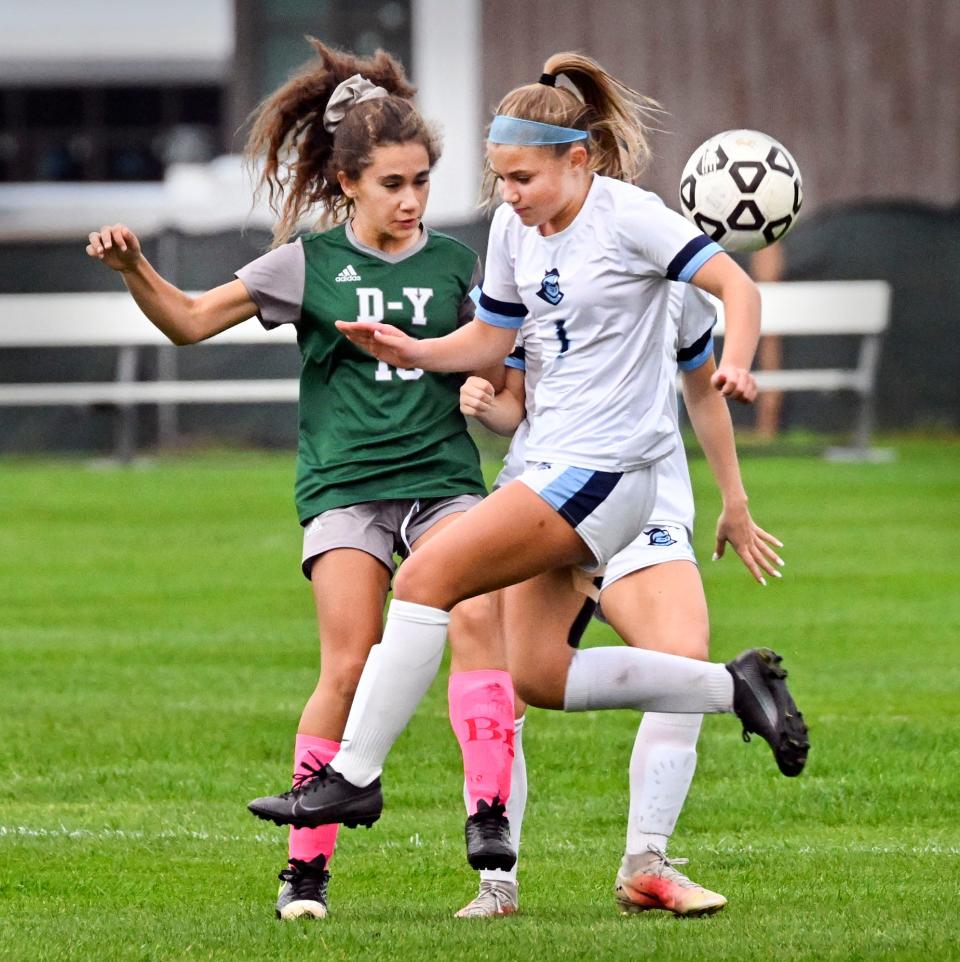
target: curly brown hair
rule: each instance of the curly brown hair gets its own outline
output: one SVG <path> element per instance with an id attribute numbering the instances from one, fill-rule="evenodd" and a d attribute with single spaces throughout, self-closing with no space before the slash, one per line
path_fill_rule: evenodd
<path id="1" fill-rule="evenodd" d="M 374 148 L 388 144 L 421 143 L 427 151 L 431 169 L 440 157 L 440 140 L 437 131 L 423 119 L 411 101 L 416 89 L 408 82 L 401 64 L 381 49 L 368 59 L 332 49 L 314 37 L 306 38 L 318 55 L 255 109 L 245 153 L 248 162 L 254 169 L 262 162 L 256 188 L 258 197 L 265 187 L 269 203 L 278 219 L 273 231 L 274 248 L 290 239 L 301 219 L 315 206 L 322 207 L 322 220 L 338 224 L 350 216 L 354 202 L 343 193 L 337 175 L 342 170 L 350 180 L 356 180 L 370 163 Z M 388 92 L 388 96 L 359 103 L 350 109 L 332 134 L 324 128 L 323 116 L 332 92 L 340 83 L 357 73 Z"/>

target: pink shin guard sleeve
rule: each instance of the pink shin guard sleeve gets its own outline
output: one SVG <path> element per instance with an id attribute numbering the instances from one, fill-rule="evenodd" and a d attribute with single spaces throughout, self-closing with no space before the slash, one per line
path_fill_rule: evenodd
<path id="1" fill-rule="evenodd" d="M 310 828 L 297 829 L 291 827 L 289 837 L 289 858 L 310 861 L 323 854 L 328 868 L 334 851 L 339 825 L 334 824 Z M 308 769 L 302 766 L 307 765 L 315 769 L 329 762 L 340 748 L 340 743 L 329 739 L 298 733 L 295 742 L 294 776 L 310 774 Z"/>
<path id="2" fill-rule="evenodd" d="M 480 798 L 490 804 L 497 795 L 504 805 L 509 797 L 514 748 L 514 693 L 509 672 L 491 669 L 454 673 L 449 677 L 448 696 L 450 722 L 462 750 L 466 791 L 469 801 L 469 814 L 475 814 Z"/>

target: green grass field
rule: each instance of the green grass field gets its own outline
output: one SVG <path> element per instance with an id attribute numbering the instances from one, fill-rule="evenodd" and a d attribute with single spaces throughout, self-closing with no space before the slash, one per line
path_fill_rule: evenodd
<path id="1" fill-rule="evenodd" d="M 784 540 L 785 578 L 765 589 L 755 586 L 733 556 L 704 567 L 718 659 L 755 644 L 770 644 L 786 655 L 798 700 L 812 726 L 809 769 L 796 781 L 779 776 L 764 743 L 741 744 L 735 720 L 718 716 L 705 722 L 698 774 L 670 851 L 691 858 L 690 875 L 729 897 L 729 909 L 710 919 L 680 921 L 663 914 L 620 917 L 611 896 L 623 839 L 627 760 L 638 720 L 627 712 L 566 716 L 534 710 L 524 733 L 531 789 L 522 856 L 521 916 L 468 922 L 451 917 L 476 887 L 463 857 L 459 754 L 446 720 L 445 680 L 439 680 L 390 760 L 386 775 L 387 812 L 373 830 L 344 832 L 333 869 L 329 920 L 281 925 L 272 918 L 277 874 L 285 860 L 285 833 L 246 814 L 245 802 L 286 782 L 294 724 L 318 668 L 312 602 L 298 570 L 299 533 L 291 507 L 292 458 L 234 453 L 174 458 L 136 469 L 95 468 L 72 462 L 9 461 L 0 464 L 0 960 L 383 959 L 545 960 L 566 959 L 944 959 L 960 957 L 957 899 L 960 892 L 960 561 L 960 441 L 903 440 L 893 464 L 847 465 L 790 457 L 746 457 L 745 470 L 756 519 Z M 699 555 L 709 559 L 716 501 L 703 462 L 693 462 L 700 506 Z M 591 643 L 613 643 L 605 627 L 592 627 Z"/>

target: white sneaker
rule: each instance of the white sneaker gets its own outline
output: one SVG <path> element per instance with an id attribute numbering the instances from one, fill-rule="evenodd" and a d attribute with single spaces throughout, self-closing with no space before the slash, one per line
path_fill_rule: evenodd
<path id="1" fill-rule="evenodd" d="M 481 880 L 478 895 L 470 902 L 456 913 L 455 917 L 460 918 L 491 917 L 515 914 L 518 910 L 518 883 L 505 881 Z"/>
<path id="2" fill-rule="evenodd" d="M 687 863 L 687 859 L 668 859 L 663 852 L 651 847 L 646 852 L 638 855 L 625 855 L 616 879 L 615 896 L 622 912 L 628 914 L 652 910 L 667 910 L 678 916 L 696 916 L 712 914 L 721 910 L 727 903 L 725 897 L 702 887 L 692 881 L 674 866 Z"/>

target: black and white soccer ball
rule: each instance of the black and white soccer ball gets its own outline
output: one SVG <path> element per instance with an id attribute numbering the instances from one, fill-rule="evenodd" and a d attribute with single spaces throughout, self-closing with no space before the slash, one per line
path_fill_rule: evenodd
<path id="1" fill-rule="evenodd" d="M 753 251 L 766 246 L 783 237 L 796 221 L 803 200 L 802 179 L 797 164 L 785 147 L 772 137 L 755 130 L 729 130 L 713 136 L 694 151 L 683 170 L 679 192 L 682 213 L 708 236 L 726 249 L 733 251 Z"/>

